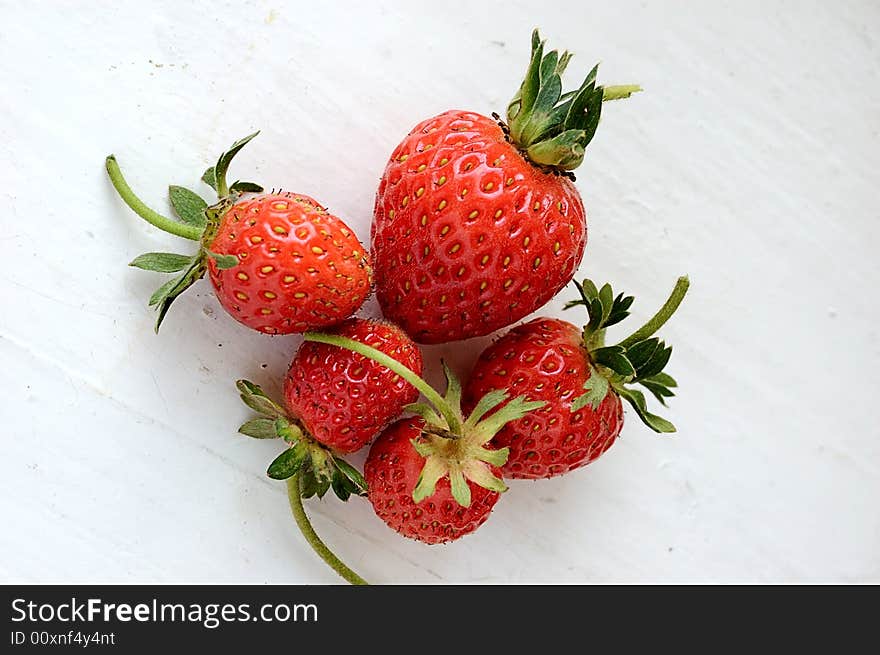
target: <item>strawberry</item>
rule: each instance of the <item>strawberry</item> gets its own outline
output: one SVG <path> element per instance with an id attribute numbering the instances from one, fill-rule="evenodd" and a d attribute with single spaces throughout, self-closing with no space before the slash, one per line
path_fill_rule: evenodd
<path id="1" fill-rule="evenodd" d="M 357 352 L 310 340 L 303 342 L 293 358 L 283 384 L 283 406 L 268 398 L 259 386 L 246 380 L 239 380 L 237 384 L 243 402 L 262 416 L 242 424 L 239 432 L 257 438 L 283 438 L 293 446 L 269 466 L 269 477 L 285 479 L 297 472 L 306 462 L 319 482 L 327 482 L 320 494 L 333 482 L 335 453 L 352 453 L 364 446 L 418 397 L 418 391 L 395 371 Z M 346 340 L 380 353 L 415 376 L 422 372 L 422 358 L 419 349 L 399 328 L 385 322 L 354 318 L 341 324 L 325 337 Z"/>
<path id="2" fill-rule="evenodd" d="M 525 396 L 516 397 L 496 411 L 492 412 L 510 397 L 504 389 L 493 389 L 477 402 L 467 416 L 461 411 L 461 384 L 444 363 L 447 381 L 446 395 L 442 396 L 399 361 L 369 346 L 337 334 L 308 333 L 304 339 L 348 349 L 386 366 L 422 392 L 429 403 L 413 403 L 406 408 L 418 417 L 400 420 L 388 427 L 371 446 L 365 466 L 365 476 L 369 499 L 377 515 L 391 527 L 405 536 L 430 544 L 455 540 L 473 531 L 484 522 L 505 486 L 498 474 L 508 455 L 508 449 L 488 446 L 493 437 L 507 422 L 521 418 L 545 403 L 528 401 Z"/>
<path id="3" fill-rule="evenodd" d="M 308 196 L 289 193 L 275 193 L 241 197 L 247 193 L 262 192 L 260 185 L 240 181 L 227 186 L 226 173 L 232 158 L 257 134 L 238 141 L 222 155 L 215 166 L 207 170 L 202 179 L 216 191 L 220 200 L 212 206 L 194 192 L 179 186 L 170 186 L 170 198 L 180 222 L 155 213 L 136 197 L 123 178 L 113 155 L 106 160 L 107 171 L 119 195 L 137 214 L 160 229 L 201 243 L 197 254 L 148 253 L 135 258 L 131 266 L 166 273 L 180 272 L 179 276 L 163 284 L 150 298 L 150 305 L 158 306 L 157 332 L 172 302 L 207 272 L 222 306 L 238 321 L 265 334 L 289 334 L 332 325 L 353 314 L 370 293 L 372 271 L 365 248 L 346 224 Z"/>
<path id="4" fill-rule="evenodd" d="M 418 399 L 418 391 L 401 377 L 387 368 L 358 354 L 321 343 L 304 342 L 295 355 L 284 382 L 283 391 L 286 408 L 317 441 L 339 452 L 354 452 L 364 446 L 403 411 L 404 406 Z M 354 318 L 340 324 L 331 332 L 368 345 L 391 356 L 418 375 L 422 373 L 422 356 L 417 346 L 394 324 Z"/>
<path id="5" fill-rule="evenodd" d="M 502 386 L 546 404 L 536 412 L 505 425 L 494 438 L 494 445 L 511 449 L 503 471 L 507 477 L 536 479 L 560 475 L 594 461 L 612 446 L 623 426 L 622 398 L 628 401 L 645 424 L 657 433 L 675 432 L 671 423 L 647 411 L 644 394 L 629 385 L 640 384 L 665 405 L 677 382 L 663 371 L 672 350 L 653 335 L 676 310 L 688 287 L 687 278 L 680 278 L 669 300 L 649 322 L 629 337 L 612 346 L 604 346 L 605 330 L 626 317 L 634 298 L 620 294 L 615 298 L 609 284 L 599 289 L 589 280 L 577 285 L 582 298 L 565 306 L 586 305 L 590 321 L 583 330 L 565 321 L 548 318 L 539 318 L 511 330 L 490 346 L 479 356 L 464 391 L 464 408 L 474 407 L 486 391 Z"/>
<path id="6" fill-rule="evenodd" d="M 354 313 L 369 295 L 371 271 L 364 247 L 346 224 L 309 197 L 290 193 L 262 195 L 238 201 L 225 214 L 212 243 L 208 247 L 212 252 L 237 258 L 239 264 L 231 268 L 221 268 L 214 257 L 209 262 L 209 273 L 217 296 L 224 308 L 240 322 L 261 332 L 272 334 L 296 333 L 337 323 Z"/>
<path id="7" fill-rule="evenodd" d="M 290 505 L 299 528 L 316 553 L 344 578 L 353 584 L 366 584 L 364 579 L 339 560 L 317 536 L 304 510 L 302 499 L 314 496 L 322 498 L 330 488 L 344 502 L 352 495 L 366 495 L 367 484 L 360 472 L 340 457 L 340 453 L 354 452 L 368 443 L 381 429 L 402 412 L 405 405 L 417 399 L 418 391 L 401 376 L 370 357 L 311 339 L 302 344 L 293 359 L 283 385 L 284 406 L 270 399 L 260 387 L 246 380 L 238 380 L 237 385 L 242 401 L 260 415 L 244 423 L 239 429 L 242 434 L 259 439 L 281 438 L 289 446 L 268 466 L 267 475 L 274 479 L 287 480 Z M 379 354 L 416 377 L 423 369 L 419 348 L 398 328 L 388 323 L 354 318 L 341 324 L 327 337 L 349 341 Z"/>
<path id="8" fill-rule="evenodd" d="M 582 259 L 587 237 L 585 211 L 571 172 L 583 161 L 584 149 L 595 133 L 604 100 L 629 97 L 639 86 L 597 87 L 595 67 L 576 91 L 562 95 L 561 76 L 571 56 L 553 51 L 546 54 L 536 29 L 532 37 L 532 55 L 524 83 L 508 107 L 507 123 L 471 112 L 449 111 L 419 123 L 393 152 L 382 177 L 375 202 L 371 247 L 376 268 L 377 296 L 385 316 L 398 324 L 419 343 L 438 343 L 484 335 L 512 323 L 541 307 L 569 282 Z"/>
<path id="9" fill-rule="evenodd" d="M 440 543 L 457 539 L 475 530 L 484 523 L 500 496 L 498 491 L 488 489 L 469 480 L 465 481 L 472 499 L 467 506 L 460 506 L 453 495 L 449 478 L 437 481 L 434 492 L 430 497 L 417 504 L 413 497 L 413 490 L 417 488 L 426 461 L 416 448 L 428 446 L 424 420 L 420 418 L 400 419 L 385 431 L 371 448 L 363 471 L 368 487 L 368 497 L 377 515 L 392 528 L 403 535 L 430 544 Z M 501 471 L 498 467 L 485 464 L 491 475 L 500 478 Z"/>

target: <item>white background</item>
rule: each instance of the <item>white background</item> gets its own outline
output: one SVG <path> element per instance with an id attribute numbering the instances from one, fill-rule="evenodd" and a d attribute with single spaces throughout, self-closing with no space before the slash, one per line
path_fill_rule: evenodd
<path id="1" fill-rule="evenodd" d="M 669 370 L 682 385 L 669 413 L 680 432 L 658 438 L 629 413 L 621 440 L 596 465 L 552 481 L 513 483 L 484 529 L 450 546 L 430 547 L 402 539 L 379 522 L 365 501 L 307 503 L 317 529 L 347 562 L 370 580 L 385 582 L 880 582 L 880 430 L 878 426 L 878 171 L 880 167 L 880 8 L 876 2 L 483 2 L 15 2 L 0 0 L 0 262 L 0 411 L 0 581 L 333 582 L 339 580 L 309 550 L 290 519 L 284 485 L 263 475 L 280 446 L 235 434 L 246 416 L 232 382 L 246 376 L 274 390 L 300 339 L 262 337 L 229 319 L 203 281 L 175 304 L 158 337 L 146 301 L 159 276 L 125 267 L 139 252 L 192 247 L 139 221 L 116 197 L 103 172 L 104 155 L 114 151 L 135 190 L 164 212 L 166 184 L 198 185 L 199 175 L 230 142 L 258 128 L 264 131 L 234 162 L 232 175 L 316 196 L 368 239 L 374 190 L 391 149 L 416 122 L 450 108 L 503 112 L 526 67 L 530 30 L 538 24 L 552 45 L 574 50 L 568 86 L 601 59 L 600 81 L 643 83 L 645 93 L 608 107 L 577 181 L 589 215 L 590 241 L 580 272 L 638 295 L 632 327 L 656 309 L 680 272 L 691 275 L 692 292 L 662 335 L 676 347 Z M 464 374 L 488 338 L 425 350 L 433 369 L 444 355 Z M 557 316 L 570 289 L 540 313 Z"/>

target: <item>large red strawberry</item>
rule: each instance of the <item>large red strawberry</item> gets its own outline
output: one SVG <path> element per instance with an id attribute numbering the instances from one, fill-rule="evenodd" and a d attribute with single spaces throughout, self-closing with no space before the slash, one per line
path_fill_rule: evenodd
<path id="1" fill-rule="evenodd" d="M 597 87 L 595 67 L 578 90 L 562 95 L 561 76 L 571 55 L 545 51 L 536 30 L 532 38 L 532 56 L 525 80 L 508 108 L 507 123 L 471 112 L 451 110 L 418 124 L 394 150 L 382 177 L 375 202 L 372 241 L 378 299 L 385 316 L 401 325 L 417 342 L 438 343 L 487 334 L 516 321 L 542 306 L 570 281 L 581 260 L 587 238 L 584 208 L 570 172 L 583 161 L 585 147 L 596 132 L 603 100 L 623 98 L 640 89 L 635 86 Z"/>
<path id="2" fill-rule="evenodd" d="M 447 392 L 443 397 L 405 366 L 382 352 L 353 340 L 336 335 L 308 333 L 305 339 L 338 346 L 362 354 L 389 368 L 421 391 L 429 403 L 416 403 L 406 407 L 419 418 L 403 419 L 387 428 L 371 446 L 364 471 L 370 500 L 377 515 L 399 533 L 429 544 L 451 541 L 471 532 L 484 522 L 499 496 L 506 488 L 498 473 L 509 455 L 507 449 L 490 446 L 491 440 L 506 423 L 521 418 L 544 403 L 519 396 L 505 403 L 510 396 L 503 388 L 492 390 L 477 402 L 466 416 L 461 409 L 461 385 L 454 375 L 446 366 Z"/>
<path id="3" fill-rule="evenodd" d="M 164 231 L 200 242 L 197 254 L 146 253 L 131 261 L 132 266 L 165 273 L 181 272 L 155 292 L 149 302 L 158 307 L 157 331 L 172 302 L 208 271 L 220 304 L 238 321 L 261 332 L 271 334 L 298 333 L 335 324 L 354 313 L 370 293 L 372 273 L 364 246 L 347 225 L 310 197 L 291 193 L 276 193 L 245 197 L 241 194 L 263 191 L 261 186 L 247 182 L 226 183 L 226 173 L 231 159 L 255 134 L 235 143 L 202 178 L 217 191 L 219 202 L 210 206 L 198 195 L 182 187 L 170 186 L 170 199 L 180 222 L 155 213 L 136 197 L 123 178 L 113 155 L 106 162 L 110 178 L 123 200 L 141 217 Z"/>
<path id="4" fill-rule="evenodd" d="M 367 444 L 390 422 L 402 413 L 404 406 L 418 399 L 418 390 L 386 367 L 356 353 L 326 344 L 306 341 L 301 345 L 290 366 L 284 382 L 283 392 L 285 404 L 289 411 L 316 440 L 340 453 L 354 452 Z M 330 333 L 349 338 L 372 347 L 392 357 L 418 375 L 422 372 L 422 357 L 419 349 L 402 330 L 390 323 L 354 318 L 341 323 Z"/>
<path id="5" fill-rule="evenodd" d="M 495 435 L 494 444 L 511 449 L 503 474 L 515 478 L 544 478 L 562 474 L 594 461 L 614 443 L 623 426 L 622 397 L 631 403 L 638 416 L 656 432 L 674 432 L 671 423 L 647 411 L 644 394 L 629 385 L 640 384 L 664 404 L 677 382 L 663 371 L 672 350 L 653 335 L 678 307 L 688 287 L 687 278 L 680 278 L 669 300 L 649 322 L 629 337 L 612 346 L 604 346 L 605 329 L 626 318 L 633 298 L 620 294 L 615 298 L 609 284 L 600 289 L 588 280 L 578 286 L 582 299 L 566 306 L 586 305 L 590 320 L 584 330 L 559 319 L 540 318 L 514 328 L 486 349 L 479 357 L 464 391 L 464 407 L 473 407 L 488 390 L 501 387 L 546 403 L 541 409 L 506 425 Z"/>

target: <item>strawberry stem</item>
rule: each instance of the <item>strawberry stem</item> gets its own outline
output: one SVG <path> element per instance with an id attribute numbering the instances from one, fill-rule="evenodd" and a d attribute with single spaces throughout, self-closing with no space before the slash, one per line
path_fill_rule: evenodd
<path id="1" fill-rule="evenodd" d="M 413 371 L 392 357 L 363 343 L 342 336 L 311 332 L 306 332 L 303 340 L 327 344 L 343 348 L 361 355 L 386 367 L 414 386 L 440 413 L 447 422 L 449 430 L 456 434 L 462 434 L 462 424 L 457 412 L 442 396 Z"/>
<path id="2" fill-rule="evenodd" d="M 689 287 L 689 280 L 687 276 L 683 276 L 678 278 L 677 282 L 668 299 L 656 314 L 638 330 L 622 341 L 617 344 L 625 349 L 651 336 L 655 333 L 664 325 L 677 309 L 682 301 Z"/>
<path id="3" fill-rule="evenodd" d="M 317 555 L 345 580 L 353 585 L 369 585 L 364 579 L 341 561 L 324 543 L 316 533 L 305 512 L 302 501 L 300 483 L 300 476 L 298 472 L 288 479 L 288 494 L 291 510 L 298 527 L 306 540 Z"/>
<path id="4" fill-rule="evenodd" d="M 156 227 L 164 231 L 177 236 L 199 242 L 202 236 L 203 229 L 198 226 L 185 224 L 162 215 L 149 208 L 144 202 L 139 199 L 124 179 L 114 155 L 109 155 L 106 159 L 106 170 L 115 189 L 124 202 L 139 216 Z"/>

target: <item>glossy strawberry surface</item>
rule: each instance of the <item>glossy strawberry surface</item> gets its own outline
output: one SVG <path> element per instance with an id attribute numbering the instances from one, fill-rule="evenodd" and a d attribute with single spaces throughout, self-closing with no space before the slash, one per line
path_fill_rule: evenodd
<path id="1" fill-rule="evenodd" d="M 304 342 L 297 352 L 290 366 L 283 385 L 284 402 L 292 416 L 298 419 L 316 440 L 342 453 L 354 452 L 367 444 L 390 422 L 401 414 L 405 405 L 418 399 L 418 390 L 384 366 L 346 349 L 322 343 Z M 347 320 L 329 332 L 366 344 L 392 357 L 420 376 L 423 364 L 421 352 L 405 333 L 391 323 L 354 318 Z"/>
<path id="2" fill-rule="evenodd" d="M 572 401 L 584 393 L 583 386 L 591 374 L 589 356 L 582 345 L 581 330 L 568 322 L 556 319 L 540 318 L 514 328 L 486 349 L 480 356 L 464 389 L 463 405 L 468 412 L 484 394 L 494 389 L 507 389 L 512 396 L 524 394 L 531 400 L 543 400 L 548 404 L 521 419 L 508 423 L 495 437 L 493 445 L 510 448 L 510 455 L 503 471 L 505 477 L 538 479 L 560 475 L 594 461 L 611 447 L 623 427 L 623 414 L 620 398 L 611 390 L 595 410 L 589 406 L 571 412 Z"/>
<path id="3" fill-rule="evenodd" d="M 308 196 L 289 193 L 259 195 L 238 201 L 224 216 L 211 246 L 211 251 L 224 255 L 237 255 L 240 264 L 226 270 L 220 270 L 212 259 L 209 263 L 209 274 L 222 306 L 241 323 L 268 334 L 298 333 L 335 324 L 354 313 L 371 292 L 371 268 L 365 248 L 347 225 Z"/>
<path id="4" fill-rule="evenodd" d="M 453 497 L 448 476 L 439 480 L 433 494 L 417 504 L 413 500 L 412 495 L 425 462 L 424 458 L 416 452 L 411 440 L 419 439 L 424 422 L 421 418 L 400 419 L 386 429 L 372 445 L 364 469 L 369 499 L 376 513 L 385 523 L 402 535 L 429 544 L 434 544 L 452 541 L 472 532 L 485 522 L 500 495 L 468 481 L 471 493 L 470 507 L 461 507 Z M 500 475 L 500 470 L 494 469 L 495 475 Z"/>
<path id="5" fill-rule="evenodd" d="M 586 219 L 580 196 L 570 179 L 531 165 L 509 141 L 497 121 L 472 112 L 449 111 L 418 124 L 394 151 L 382 177 L 375 202 L 372 243 L 377 295 L 385 316 L 402 326 L 415 340 L 424 343 L 439 343 L 487 334 L 512 323 L 541 307 L 569 282 L 581 260 L 586 243 Z"/>

